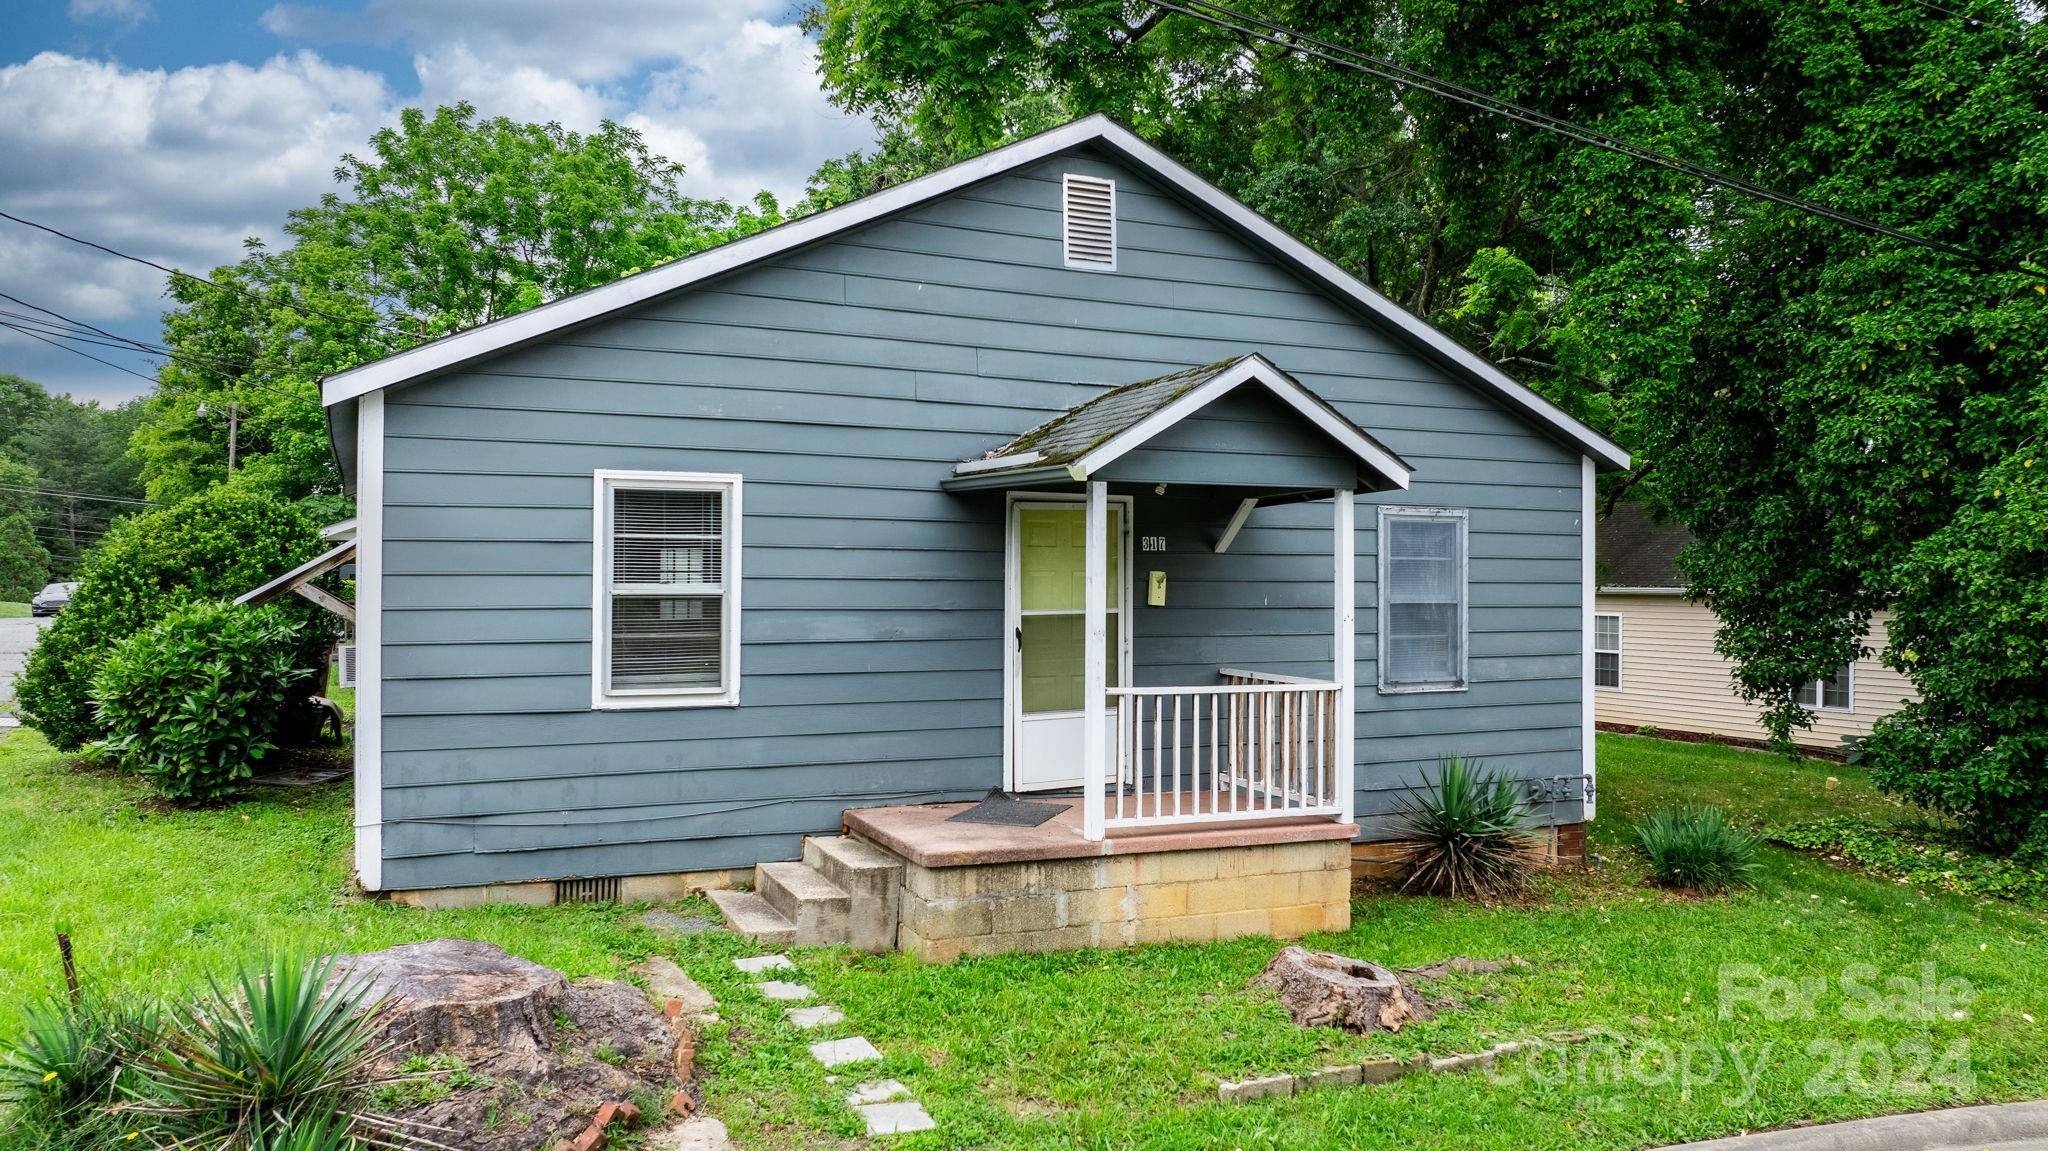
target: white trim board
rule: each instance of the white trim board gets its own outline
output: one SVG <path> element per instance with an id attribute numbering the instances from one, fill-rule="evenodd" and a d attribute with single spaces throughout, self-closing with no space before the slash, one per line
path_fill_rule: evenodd
<path id="1" fill-rule="evenodd" d="M 1629 467 L 1629 454 L 1438 329 L 1394 303 L 1300 241 L 1109 118 L 1098 113 L 872 195 L 542 306 L 420 345 L 326 378 L 322 384 L 322 403 L 331 406 L 386 388 L 435 375 L 570 329 L 927 202 L 960 189 L 1077 148 L 1093 146 L 1154 179 L 1408 343 L 1606 467 L 1619 470 Z"/>
<path id="2" fill-rule="evenodd" d="M 1597 494 L 1596 464 L 1591 456 L 1581 456 L 1580 556 L 1581 570 L 1581 724 L 1583 793 L 1584 797 L 1583 818 L 1588 824 L 1596 817 L 1597 772 L 1596 708 L 1593 667 L 1594 636 L 1598 594 L 1596 583 L 1597 551 L 1597 522 L 1595 513 Z"/>
<path id="3" fill-rule="evenodd" d="M 1085 480 L 1248 381 L 1258 383 L 1399 489 L 1407 489 L 1413 475 L 1404 461 L 1360 432 L 1356 426 L 1332 410 L 1297 381 L 1262 356 L 1254 353 L 1099 445 L 1068 467 L 1075 480 Z"/>
<path id="4" fill-rule="evenodd" d="M 367 891 L 383 891 L 382 867 L 381 674 L 385 397 L 375 394 L 364 397 L 357 410 L 357 463 L 356 611 L 357 677 L 355 719 L 352 734 L 354 761 L 355 867 L 359 884 Z"/>

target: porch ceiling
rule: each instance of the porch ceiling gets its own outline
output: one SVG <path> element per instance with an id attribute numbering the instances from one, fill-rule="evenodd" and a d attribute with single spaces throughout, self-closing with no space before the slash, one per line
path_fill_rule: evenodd
<path id="1" fill-rule="evenodd" d="M 1412 470 L 1404 460 L 1264 357 L 1253 353 L 1112 389 L 961 465 L 941 486 L 951 491 L 1110 479 L 1285 489 L 1356 486 L 1369 492 L 1408 487 Z M 1254 395 L 1301 427 L 1282 432 L 1245 425 L 1224 444 L 1187 441 L 1179 426 L 1233 394 L 1240 398 Z M 1337 482 L 1303 482 L 1308 475 Z M 1141 464 L 1147 455 L 1161 457 Z"/>

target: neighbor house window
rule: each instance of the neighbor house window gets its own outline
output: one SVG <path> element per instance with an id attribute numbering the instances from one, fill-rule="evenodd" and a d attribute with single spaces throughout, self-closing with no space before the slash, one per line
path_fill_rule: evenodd
<path id="1" fill-rule="evenodd" d="M 740 476 L 716 474 L 600 471 L 595 475 L 594 707 L 669 707 L 734 705 L 739 690 Z"/>
<path id="2" fill-rule="evenodd" d="M 1853 673 L 1851 665 L 1845 664 L 1830 675 L 1806 684 L 1796 695 L 1796 702 L 1805 708 L 1834 711 L 1849 711 L 1853 709 Z"/>
<path id="3" fill-rule="evenodd" d="M 1462 689 L 1466 685 L 1467 517 L 1463 510 L 1381 508 L 1379 523 L 1379 687 L 1388 692 Z"/>
<path id="4" fill-rule="evenodd" d="M 1594 618 L 1594 683 L 1597 688 L 1619 689 L 1621 685 L 1622 616 L 1618 614 L 1596 614 Z"/>

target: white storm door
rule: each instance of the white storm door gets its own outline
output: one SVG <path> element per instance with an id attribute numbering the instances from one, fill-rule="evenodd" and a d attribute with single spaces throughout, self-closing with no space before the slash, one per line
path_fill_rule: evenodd
<path id="1" fill-rule="evenodd" d="M 1078 787 L 1083 781 L 1085 509 L 1081 503 L 1019 502 L 1012 504 L 1010 575 L 1014 608 L 1012 640 L 1016 648 L 1008 694 L 1013 736 L 1010 790 L 1027 791 Z M 1128 563 L 1123 539 L 1129 500 L 1112 502 L 1108 510 L 1107 632 L 1110 644 L 1106 681 L 1113 688 L 1123 684 L 1128 660 Z M 1118 709 L 1112 704 L 1106 729 L 1113 750 Z"/>

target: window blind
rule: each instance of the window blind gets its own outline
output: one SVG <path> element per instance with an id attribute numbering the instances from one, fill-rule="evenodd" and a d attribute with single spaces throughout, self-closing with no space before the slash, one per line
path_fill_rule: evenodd
<path id="1" fill-rule="evenodd" d="M 1381 680 L 1384 687 L 1463 687 L 1465 649 L 1464 622 L 1465 589 L 1463 518 L 1449 515 L 1388 512 L 1384 516 L 1381 546 L 1384 607 Z"/>

